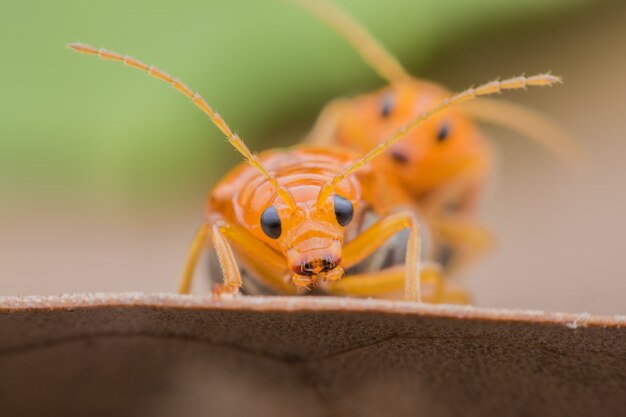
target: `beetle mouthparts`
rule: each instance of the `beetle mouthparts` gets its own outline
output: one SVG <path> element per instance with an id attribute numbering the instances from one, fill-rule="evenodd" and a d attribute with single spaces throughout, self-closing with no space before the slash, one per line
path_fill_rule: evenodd
<path id="1" fill-rule="evenodd" d="M 294 285 L 301 288 L 306 288 L 316 284 L 323 281 L 326 282 L 331 282 L 339 280 L 343 276 L 344 272 L 343 268 L 339 267 L 335 267 L 335 268 L 327 272 L 322 272 L 318 274 L 294 274 L 291 280 Z"/>

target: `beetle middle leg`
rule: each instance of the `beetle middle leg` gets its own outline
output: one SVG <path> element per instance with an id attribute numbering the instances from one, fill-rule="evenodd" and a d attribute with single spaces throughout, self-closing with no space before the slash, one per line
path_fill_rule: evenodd
<path id="1" fill-rule="evenodd" d="M 457 272 L 471 262 L 490 250 L 493 246 L 494 237 L 491 232 L 480 224 L 470 219 L 452 215 L 448 215 L 433 219 L 430 223 L 434 234 L 441 242 L 440 247 L 447 246 L 452 249 L 452 259 L 442 259 L 443 254 L 436 258 L 442 265 L 448 273 L 453 273 Z"/>

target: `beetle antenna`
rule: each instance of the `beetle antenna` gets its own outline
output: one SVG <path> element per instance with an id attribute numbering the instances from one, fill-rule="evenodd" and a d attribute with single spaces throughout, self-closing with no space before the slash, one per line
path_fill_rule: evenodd
<path id="1" fill-rule="evenodd" d="M 434 115 L 454 105 L 460 104 L 474 99 L 480 96 L 491 95 L 507 90 L 525 89 L 530 86 L 550 86 L 562 82 L 561 78 L 550 74 L 540 74 L 529 77 L 521 76 L 500 81 L 495 80 L 475 88 L 470 88 L 449 98 L 445 99 L 430 109 L 400 128 L 392 135 L 371 150 L 364 156 L 360 159 L 356 161 L 333 179 L 328 185 L 332 188 L 346 177 L 359 169 L 381 154 L 391 145 L 403 137 L 410 131 L 417 126 L 423 123 Z"/>
<path id="2" fill-rule="evenodd" d="M 360 23 L 350 14 L 334 2 L 329 0 L 288 0 L 302 7 L 318 17 L 345 39 L 360 55 L 365 62 L 382 78 L 391 83 L 410 78 L 410 75 L 393 55 Z"/>
<path id="3" fill-rule="evenodd" d="M 277 179 L 264 168 L 256 155 L 253 154 L 238 135 L 234 133 L 221 116 L 216 112 L 210 106 L 199 93 L 195 93 L 179 79 L 171 76 L 155 66 L 148 65 L 130 56 L 124 56 L 105 49 L 99 49 L 92 46 L 80 43 L 73 43 L 66 45 L 76 52 L 91 55 L 95 55 L 103 59 L 124 63 L 127 66 L 147 72 L 151 76 L 161 80 L 169 84 L 176 90 L 188 98 L 209 117 L 212 122 L 226 137 L 229 142 L 246 160 L 249 164 L 259 170 L 267 179 L 280 196 L 292 209 L 296 208 L 295 201 L 287 189 L 279 185 Z"/>

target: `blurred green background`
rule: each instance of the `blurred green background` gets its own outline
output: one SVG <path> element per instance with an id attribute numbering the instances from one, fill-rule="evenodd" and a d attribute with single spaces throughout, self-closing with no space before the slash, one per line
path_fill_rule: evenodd
<path id="1" fill-rule="evenodd" d="M 63 45 L 78 41 L 132 55 L 179 77 L 205 97 L 254 150 L 294 144 L 307 132 L 324 103 L 335 97 L 370 91 L 384 84 L 333 31 L 297 7 L 281 0 L 135 1 L 81 2 L 77 1 L 21 2 L 11 0 L 0 3 L 1 92 L 0 106 L 0 294 L 40 294 L 87 291 L 172 291 L 193 232 L 201 221 L 203 204 L 213 183 L 240 159 L 199 110 L 162 83 L 124 66 L 73 53 Z M 526 141 L 501 130 L 487 129 L 502 159 L 491 198 L 486 202 L 483 219 L 499 237 L 497 247 L 464 277 L 479 305 L 626 314 L 625 285 L 620 259 L 626 246 L 626 199 L 623 190 L 625 144 L 622 108 L 626 98 L 626 4 L 621 1 L 563 0 L 443 0 L 404 1 L 342 0 L 338 1 L 367 26 L 410 71 L 456 90 L 501 76 L 550 71 L 566 78 L 562 87 L 510 94 L 507 98 L 533 107 L 567 127 L 590 153 L 589 166 L 572 173 Z M 207 292 L 206 283 L 198 279 L 197 292 Z"/>
<path id="2" fill-rule="evenodd" d="M 3 60 L 0 73 L 4 82 L 0 107 L 1 185 L 10 192 L 24 193 L 27 188 L 73 194 L 78 191 L 88 198 L 161 202 L 209 187 L 211 181 L 239 160 L 200 112 L 163 85 L 138 72 L 71 53 L 64 44 L 79 41 L 138 57 L 182 78 L 211 103 L 255 150 L 297 143 L 323 104 L 331 98 L 378 87 L 383 83 L 333 31 L 286 0 L 216 0 L 171 2 L 157 1 L 123 1 L 91 2 L 62 0 L 53 2 L 3 2 L 0 29 Z M 471 32 L 510 22 L 539 18 L 583 5 L 584 0 L 503 0 L 390 1 L 353 0 L 340 2 L 361 20 L 416 74 L 433 53 Z"/>

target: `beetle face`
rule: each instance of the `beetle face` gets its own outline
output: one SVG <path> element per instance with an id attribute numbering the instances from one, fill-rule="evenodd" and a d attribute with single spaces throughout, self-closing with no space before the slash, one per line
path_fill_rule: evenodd
<path id="1" fill-rule="evenodd" d="M 226 212 L 254 238 L 279 253 L 285 262 L 279 268 L 292 275 L 294 284 L 305 286 L 326 280 L 335 280 L 341 278 L 342 249 L 346 229 L 350 228 L 361 201 L 370 201 L 374 179 L 371 167 L 367 165 L 355 175 L 350 175 L 331 185 L 333 179 L 358 157 L 357 153 L 344 148 L 299 147 L 285 151 L 261 154 L 259 159 L 275 175 L 282 192 L 278 190 L 249 164 L 242 164 L 235 174 L 244 186 L 238 186 L 239 191 L 233 197 L 233 188 L 228 182 L 217 187 L 209 211 Z"/>
<path id="2" fill-rule="evenodd" d="M 321 281 L 333 281 L 342 277 L 344 271 L 341 267 L 342 253 L 345 232 L 344 228 L 350 224 L 354 215 L 355 203 L 349 199 L 338 193 L 332 193 L 328 199 L 320 204 L 313 200 L 300 203 L 295 211 L 277 200 L 271 205 L 264 209 L 260 219 L 261 228 L 267 237 L 276 241 L 280 250 L 285 255 L 288 269 L 293 273 L 292 282 L 298 286 L 305 287 Z"/>
<path id="3" fill-rule="evenodd" d="M 374 162 L 378 170 L 385 170 L 399 180 L 410 194 L 419 195 L 429 191 L 459 175 L 471 165 L 483 164 L 488 156 L 488 150 L 482 137 L 472 122 L 460 108 L 453 108 L 430 118 L 425 122 L 411 130 L 407 135 L 390 147 L 387 154 Z M 337 112 L 331 115 L 337 119 L 334 134 L 336 143 L 366 152 L 395 133 L 398 129 L 452 94 L 436 85 L 415 80 L 410 80 L 394 84 L 377 92 L 338 102 Z"/>

